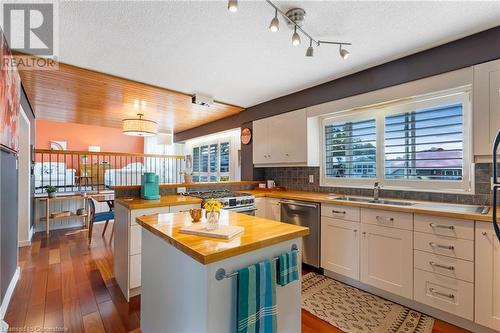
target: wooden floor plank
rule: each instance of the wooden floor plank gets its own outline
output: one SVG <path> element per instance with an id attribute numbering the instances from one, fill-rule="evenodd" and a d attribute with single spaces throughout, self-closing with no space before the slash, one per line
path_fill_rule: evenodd
<path id="1" fill-rule="evenodd" d="M 63 312 L 64 326 L 67 330 L 67 332 L 76 333 L 84 333 L 84 325 L 82 316 L 80 310 L 80 306 L 78 298 L 72 298 L 67 300 L 63 304 Z"/>
<path id="2" fill-rule="evenodd" d="M 105 331 L 104 326 L 102 322 L 101 317 L 98 311 L 91 313 L 84 316 L 83 315 L 83 320 L 84 332 L 87 333 L 105 333 Z"/>
<path id="3" fill-rule="evenodd" d="M 129 332 L 125 328 L 118 313 L 114 304 L 110 299 L 109 301 L 103 302 L 98 304 L 99 312 L 104 325 L 105 329 L 107 333 L 120 333 Z"/>

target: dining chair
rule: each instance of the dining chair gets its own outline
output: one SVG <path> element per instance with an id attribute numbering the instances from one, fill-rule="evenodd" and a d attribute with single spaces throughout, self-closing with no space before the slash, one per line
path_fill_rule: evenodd
<path id="1" fill-rule="evenodd" d="M 95 204 L 93 199 L 91 198 L 90 197 L 88 201 L 89 205 L 89 224 L 88 243 L 90 246 L 91 242 L 94 222 L 100 222 L 105 221 L 105 224 L 104 229 L 102 235 L 104 236 L 107 227 L 109 222 L 109 220 L 114 220 L 114 211 L 111 210 L 106 212 L 102 212 L 96 213 L 95 210 Z"/>

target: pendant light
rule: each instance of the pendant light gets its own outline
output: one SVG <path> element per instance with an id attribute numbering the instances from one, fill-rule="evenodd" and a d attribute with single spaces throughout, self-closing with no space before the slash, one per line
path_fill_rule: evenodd
<path id="1" fill-rule="evenodd" d="M 138 118 L 124 119 L 122 121 L 122 133 L 126 135 L 133 136 L 153 136 L 157 135 L 158 131 L 158 125 L 155 121 L 144 119 L 143 118 L 144 115 L 141 113 L 137 113 Z"/>
<path id="2" fill-rule="evenodd" d="M 238 1 L 236 0 L 229 0 L 228 3 L 228 10 L 233 13 L 237 12 L 238 8 Z"/>
<path id="3" fill-rule="evenodd" d="M 344 59 L 347 59 L 348 58 L 350 54 L 347 50 L 342 48 L 342 46 L 341 44 L 339 48 L 339 52 L 340 56 Z"/>
<path id="4" fill-rule="evenodd" d="M 271 22 L 269 26 L 269 30 L 272 32 L 277 32 L 279 30 L 279 26 L 278 13 L 276 8 L 275 11 L 275 15 Z"/>
<path id="5" fill-rule="evenodd" d="M 301 40 L 299 34 L 297 32 L 297 28 L 295 25 L 294 30 L 294 34 L 292 36 L 292 45 L 294 46 L 298 46 L 301 42 Z"/>
<path id="6" fill-rule="evenodd" d="M 312 39 L 310 39 L 310 44 L 306 52 L 306 57 L 313 57 L 314 50 L 312 46 Z"/>

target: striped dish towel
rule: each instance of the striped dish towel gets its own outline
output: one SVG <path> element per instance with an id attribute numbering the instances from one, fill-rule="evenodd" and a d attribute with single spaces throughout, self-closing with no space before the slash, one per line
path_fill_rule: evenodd
<path id="1" fill-rule="evenodd" d="M 298 273 L 297 258 L 298 252 L 294 250 L 281 254 L 278 258 L 278 283 L 280 286 L 284 286 L 293 281 L 298 280 Z"/>
<path id="2" fill-rule="evenodd" d="M 276 283 L 276 269 L 274 264 L 268 259 L 266 260 L 238 271 L 238 287 L 237 332 L 248 333 L 272 333 L 277 331 L 277 326 Z"/>

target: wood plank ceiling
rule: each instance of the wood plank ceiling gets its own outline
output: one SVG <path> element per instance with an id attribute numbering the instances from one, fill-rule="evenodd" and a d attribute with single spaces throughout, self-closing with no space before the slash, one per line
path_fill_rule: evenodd
<path id="1" fill-rule="evenodd" d="M 136 117 L 138 110 L 142 109 L 146 119 L 158 121 L 160 131 L 170 131 L 179 132 L 239 113 L 243 108 L 218 102 L 209 107 L 192 104 L 190 95 L 133 81 L 118 77 L 66 64 L 60 63 L 59 70 L 19 70 L 22 82 L 37 118 L 65 122 L 120 128 L 122 119 Z"/>

